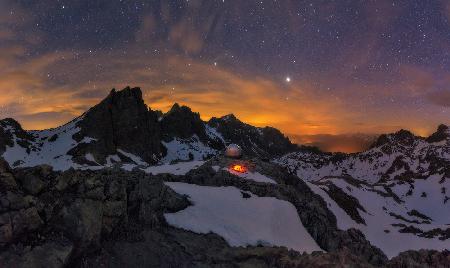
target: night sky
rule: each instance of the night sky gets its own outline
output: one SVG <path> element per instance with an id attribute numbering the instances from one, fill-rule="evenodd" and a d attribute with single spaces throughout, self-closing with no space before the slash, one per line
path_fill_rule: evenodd
<path id="1" fill-rule="evenodd" d="M 259 126 L 271 125 L 280 129 L 297 142 L 319 144 L 326 150 L 354 151 L 360 149 L 360 140 L 369 135 L 406 128 L 419 135 L 429 135 L 441 123 L 450 124 L 450 1 L 427 0 L 407 1 L 316 1 L 280 0 L 263 1 L 241 0 L 129 1 L 110 0 L 106 1 L 16 1 L 0 0 L 0 117 L 13 117 L 27 129 L 39 129 L 58 126 L 77 116 L 106 96 L 112 88 L 120 89 L 128 85 L 142 87 L 147 105 L 166 112 L 174 102 L 187 105 L 201 114 L 203 119 L 233 113 L 243 121 Z"/>

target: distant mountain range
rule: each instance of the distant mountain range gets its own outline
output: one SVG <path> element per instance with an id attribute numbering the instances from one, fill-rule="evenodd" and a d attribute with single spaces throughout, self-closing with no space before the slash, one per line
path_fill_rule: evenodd
<path id="1" fill-rule="evenodd" d="M 33 166 L 39 164 L 48 164 L 59 170 L 64 170 L 72 167 L 79 168 L 91 166 L 110 166 L 116 163 L 123 163 L 143 165 L 191 160 L 203 160 L 223 150 L 226 144 L 233 143 L 239 144 L 247 155 L 269 158 L 282 155 L 296 150 L 297 146 L 293 144 L 278 130 L 270 127 L 260 128 L 251 126 L 240 121 L 232 114 L 219 118 L 213 118 L 207 122 L 202 121 L 198 113 L 193 113 L 189 107 L 174 104 L 170 111 L 164 114 L 150 109 L 145 105 L 140 88 L 126 88 L 120 91 L 112 90 L 108 96 L 81 116 L 66 124 L 57 128 L 39 131 L 24 131 L 19 123 L 12 119 L 4 119 L 0 121 L 0 152 L 7 161 L 14 167 Z"/>
<path id="2" fill-rule="evenodd" d="M 145 105 L 139 88 L 126 88 L 120 91 L 113 90 L 106 98 L 79 117 L 58 128 L 38 131 L 26 131 L 13 119 L 0 119 L 0 264 L 10 267 L 95 267 L 103 265 L 109 267 L 381 267 L 448 267 L 450 259 L 450 128 L 445 125 L 439 126 L 436 132 L 427 138 L 418 137 L 405 130 L 379 136 L 365 152 L 351 154 L 323 152 L 314 147 L 295 145 L 275 127 L 258 128 L 242 122 L 231 114 L 205 122 L 188 107 L 176 104 L 166 113 L 151 110 Z M 229 143 L 240 144 L 244 153 L 243 159 L 224 158 L 222 152 Z M 231 168 L 237 164 L 246 167 L 247 172 L 241 173 Z"/>
<path id="3" fill-rule="evenodd" d="M 376 140 L 380 135 L 378 134 L 349 133 L 348 133 L 346 134 L 327 134 L 305 135 L 297 135 L 289 134 L 289 138 L 295 143 L 304 145 L 318 147 L 321 151 L 328 152 L 339 152 L 350 153 L 361 152 L 367 150 Z"/>
<path id="4" fill-rule="evenodd" d="M 335 215 L 341 228 L 359 228 L 371 243 L 382 249 L 388 256 L 393 256 L 404 250 L 426 248 L 444 249 L 449 247 L 450 229 L 450 212 L 450 192 L 450 131 L 448 126 L 441 125 L 436 132 L 427 138 L 417 137 L 405 129 L 392 134 L 381 135 L 368 151 L 353 154 L 310 152 L 301 151 L 290 153 L 273 161 L 288 169 L 309 184 L 312 189 L 326 200 L 329 208 Z"/>

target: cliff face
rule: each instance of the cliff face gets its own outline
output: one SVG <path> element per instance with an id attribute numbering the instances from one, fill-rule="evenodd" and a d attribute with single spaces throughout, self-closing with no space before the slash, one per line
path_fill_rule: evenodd
<path id="1" fill-rule="evenodd" d="M 120 91 L 113 90 L 105 99 L 78 118 L 58 128 L 39 131 L 26 131 L 13 119 L 0 119 L 0 208 L 0 264 L 12 267 L 110 266 L 183 267 L 244 266 L 273 267 L 336 266 L 441 267 L 448 262 L 448 251 L 418 251 L 419 247 L 442 250 L 448 248 L 449 231 L 448 222 L 450 163 L 450 138 L 448 126 L 442 126 L 428 138 L 417 137 L 405 130 L 381 136 L 369 151 L 352 154 L 333 154 L 294 145 L 278 130 L 270 127 L 260 128 L 243 123 L 233 115 L 204 121 L 188 107 L 175 104 L 167 114 L 147 109 L 139 88 L 126 88 Z M 242 159 L 228 159 L 220 155 L 221 150 L 229 143 L 238 143 L 245 153 Z M 237 164 L 245 165 L 246 173 L 237 172 L 230 167 Z M 327 253 L 316 253 L 320 248 Z"/>
<path id="2" fill-rule="evenodd" d="M 449 253 L 423 250 L 403 253 L 389 261 L 380 250 L 370 244 L 359 231 L 352 229 L 343 232 L 337 228 L 335 220 L 320 197 L 314 194 L 305 183 L 270 163 L 251 160 L 253 172 L 261 172 L 274 179 L 277 184 L 252 181 L 215 168 L 229 165 L 230 159 L 217 158 L 183 176 L 176 176 L 167 174 L 154 176 L 139 172 L 126 172 L 119 169 L 114 170 L 86 171 L 73 170 L 62 172 L 55 172 L 48 166 L 11 170 L 5 161 L 0 160 L 0 263 L 8 267 L 91 267 L 102 265 L 109 267 L 131 266 L 136 267 L 231 267 L 235 265 L 265 267 L 397 267 L 445 267 L 449 260 Z M 300 253 L 285 248 L 266 245 L 241 247 L 232 247 L 220 236 L 211 232 L 204 234 L 173 227 L 167 223 L 167 215 L 176 214 L 196 205 L 169 187 L 170 183 L 188 183 L 201 187 L 221 189 L 232 187 L 241 190 L 244 202 L 254 202 L 263 198 L 275 198 L 287 201 L 294 205 L 303 224 L 311 235 L 326 252 Z M 210 211 L 211 215 L 220 215 L 220 207 L 216 207 L 216 211 Z M 236 223 L 242 219 L 233 219 Z"/>
<path id="3" fill-rule="evenodd" d="M 101 102 L 85 113 L 77 125 L 80 127 L 80 131 L 74 135 L 74 139 L 79 142 L 87 136 L 96 140 L 74 148 L 70 153 L 79 161 L 83 161 L 84 157 L 86 153 L 91 153 L 97 162 L 104 164 L 108 155 L 116 155 L 118 149 L 134 154 L 140 157 L 145 161 L 149 163 L 155 163 L 163 155 L 164 151 L 161 142 L 162 133 L 161 128 L 157 120 L 157 114 L 147 108 L 142 99 L 142 91 L 138 88 L 126 88 L 118 92 L 114 90 Z"/>
<path id="4" fill-rule="evenodd" d="M 298 149 L 296 145 L 292 144 L 289 139 L 282 134 L 279 130 L 270 127 L 260 128 L 255 127 L 242 122 L 232 114 L 219 118 L 212 118 L 207 124 L 218 131 L 227 143 L 234 143 L 240 145 L 246 155 L 262 157 L 271 159 L 277 156 L 280 156 Z"/>
<path id="5" fill-rule="evenodd" d="M 11 165 L 24 167 L 42 164 L 48 164 L 60 170 L 65 170 L 71 167 L 77 168 L 91 166 L 101 167 L 122 164 L 141 166 L 147 166 L 152 164 L 191 160 L 203 160 L 219 153 L 230 143 L 239 143 L 248 156 L 261 156 L 269 158 L 289 152 L 297 148 L 276 129 L 268 127 L 264 128 L 258 128 L 243 123 L 236 119 L 232 120 L 216 119 L 207 123 L 201 120 L 200 115 L 194 112 L 188 107 L 175 104 L 170 111 L 164 114 L 158 111 L 153 111 L 146 106 L 142 98 L 141 89 L 128 87 L 120 91 L 112 90 L 108 96 L 81 116 L 62 126 L 53 129 L 38 131 L 27 131 L 22 129 L 19 123 L 11 119 L 0 120 L 0 151 Z"/>
<path id="6" fill-rule="evenodd" d="M 380 251 L 372 246 L 356 231 L 339 231 L 321 199 L 311 192 L 307 186 L 277 168 L 261 162 L 255 162 L 259 167 L 272 172 L 270 176 L 282 176 L 286 178 L 286 185 L 276 185 L 260 184 L 240 179 L 226 171 L 215 172 L 211 165 L 224 165 L 228 160 L 216 159 L 220 162 L 212 162 L 183 176 L 164 175 L 153 176 L 140 172 L 126 172 L 119 170 L 53 172 L 49 166 L 11 170 L 5 161 L 1 161 L 0 183 L 1 187 L 0 198 L 0 263 L 15 267 L 42 265 L 49 267 L 59 267 L 67 265 L 80 265 L 85 262 L 93 264 L 100 260 L 112 265 L 127 264 L 158 266 L 182 265 L 195 266 L 200 264 L 211 265 L 216 260 L 221 258 L 227 263 L 239 262 L 239 256 L 251 256 L 254 252 L 263 256 L 282 257 L 292 254 L 285 249 L 270 247 L 264 249 L 248 248 L 233 248 L 217 235 L 209 234 L 196 234 L 171 227 L 166 222 L 165 214 L 180 211 L 192 205 L 187 198 L 176 193 L 162 182 L 187 182 L 221 189 L 221 186 L 235 187 L 262 196 L 275 196 L 293 203 L 298 210 L 305 225 L 313 236 L 323 248 L 338 255 L 341 248 L 349 248 L 349 254 L 361 255 L 363 260 L 368 263 L 383 264 L 386 259 Z M 142 252 L 159 258 L 136 258 Z M 259 260 L 266 265 L 283 261 L 275 259 L 268 261 Z M 204 257 L 199 259 L 192 257 L 191 253 Z M 294 258 L 302 259 L 299 254 Z M 224 255 L 224 250 L 230 253 Z M 205 250 L 206 244 L 210 248 Z"/>
<path id="7" fill-rule="evenodd" d="M 163 115 L 161 119 L 161 126 L 164 134 L 166 138 L 170 140 L 175 137 L 185 139 L 191 138 L 193 135 L 197 135 L 202 141 L 206 141 L 208 138 L 206 134 L 205 126 L 204 122 L 200 119 L 200 115 L 198 113 L 194 113 L 189 107 L 185 106 L 180 106 L 179 104 L 175 103 L 169 112 Z"/>

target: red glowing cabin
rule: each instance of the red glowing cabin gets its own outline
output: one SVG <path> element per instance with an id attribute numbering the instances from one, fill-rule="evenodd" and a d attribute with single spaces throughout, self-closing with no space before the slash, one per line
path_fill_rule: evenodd
<path id="1" fill-rule="evenodd" d="M 244 173 L 248 170 L 247 169 L 245 166 L 238 164 L 236 164 L 231 167 L 232 170 L 237 172 Z"/>

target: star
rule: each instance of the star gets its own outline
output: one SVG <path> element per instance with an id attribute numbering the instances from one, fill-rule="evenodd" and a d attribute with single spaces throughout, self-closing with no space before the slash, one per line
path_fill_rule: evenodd
<path id="1" fill-rule="evenodd" d="M 288 84 L 289 83 L 291 82 L 291 78 L 289 76 L 285 78 L 285 80 Z"/>

